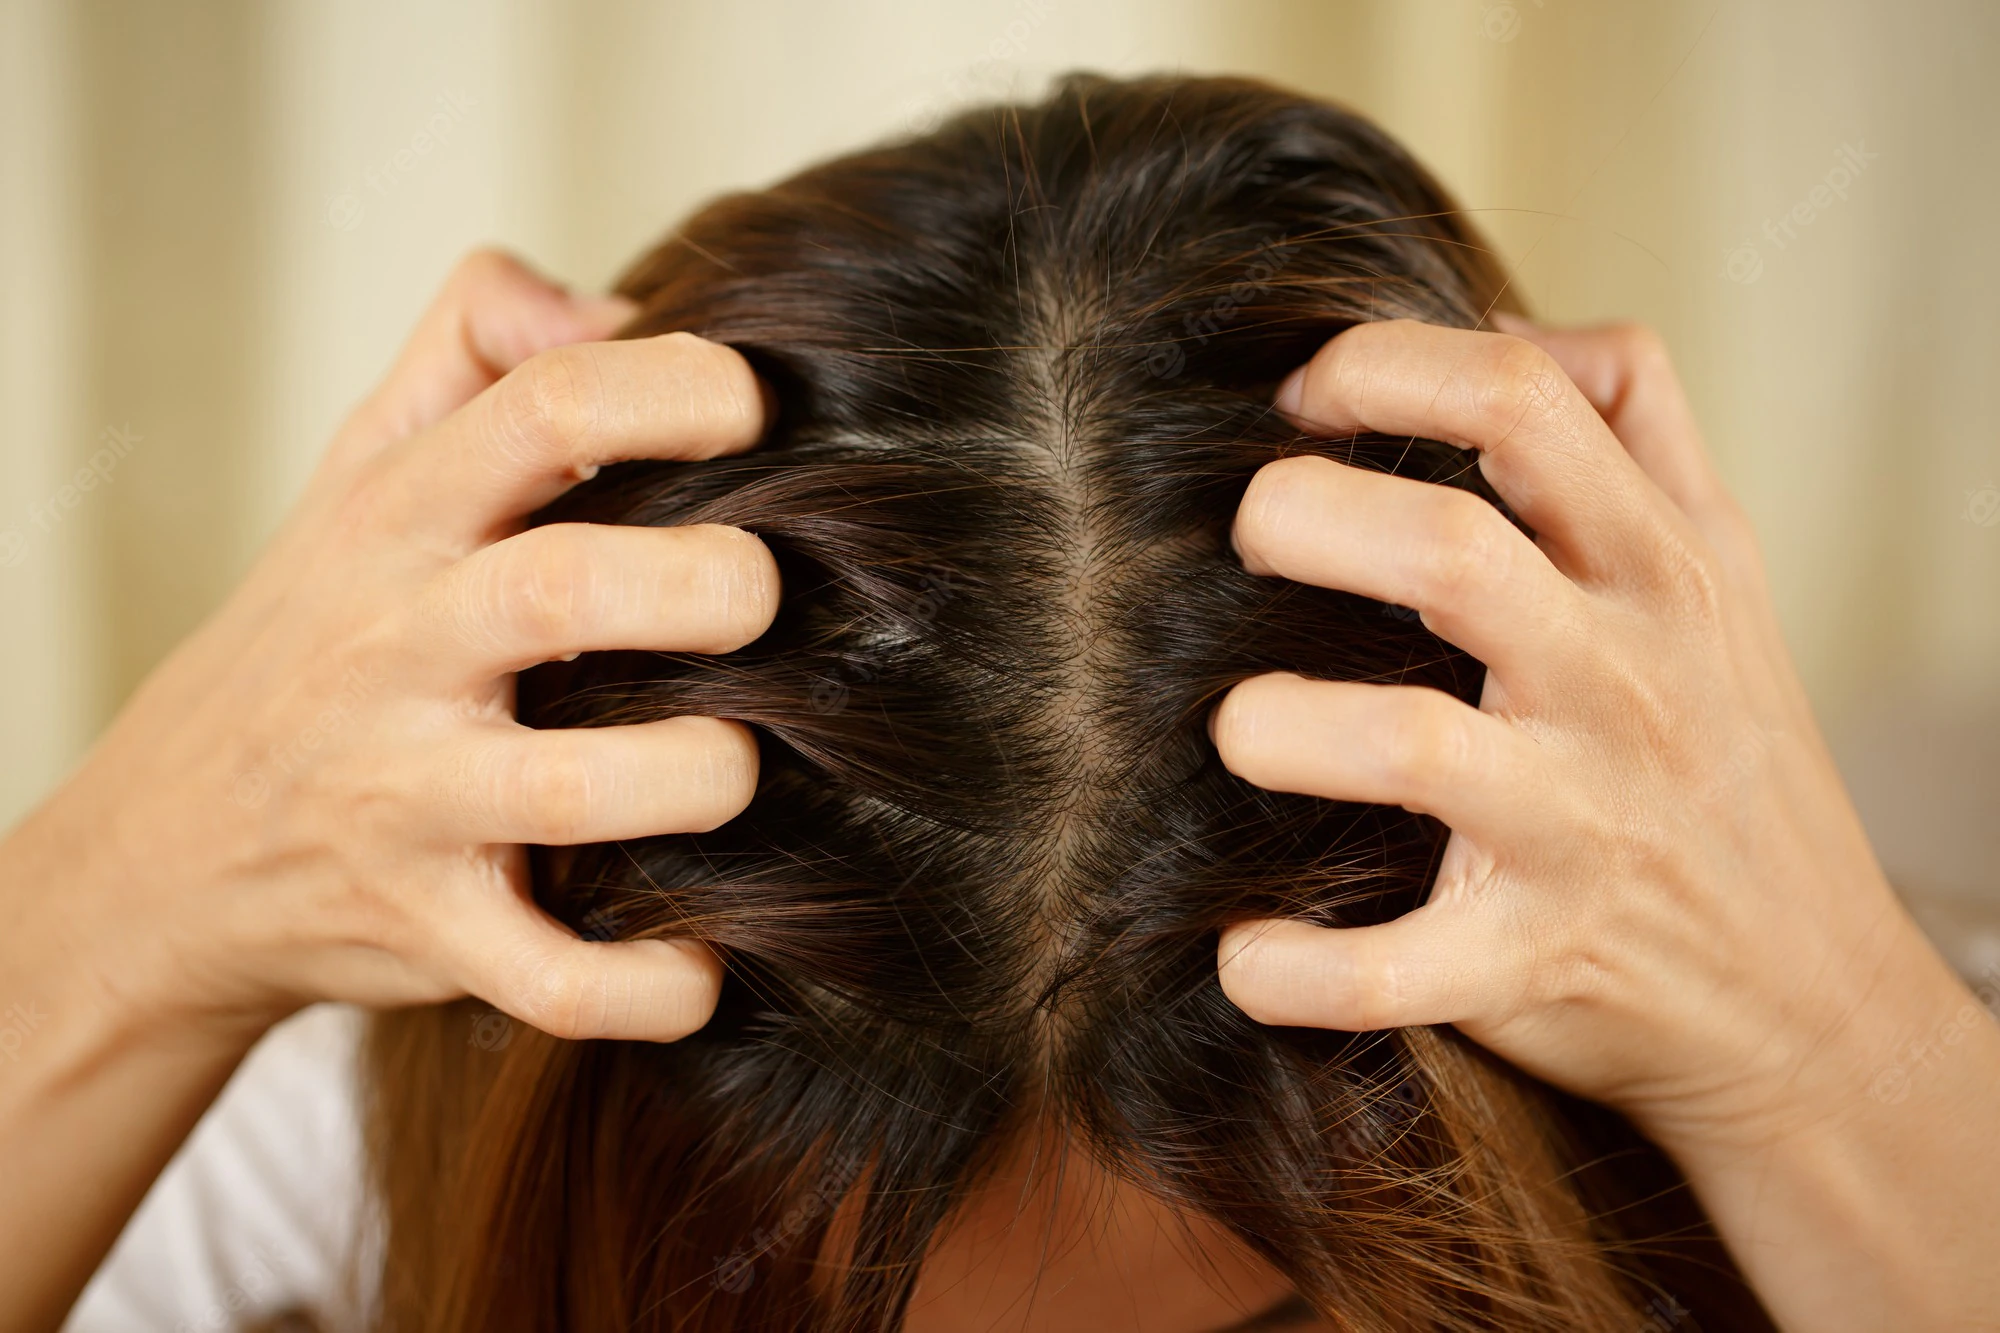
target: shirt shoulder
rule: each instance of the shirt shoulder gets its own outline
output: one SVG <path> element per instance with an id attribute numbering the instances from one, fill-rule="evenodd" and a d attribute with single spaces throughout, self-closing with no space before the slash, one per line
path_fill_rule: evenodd
<path id="1" fill-rule="evenodd" d="M 253 1049 L 147 1195 L 68 1317 L 63 1333 L 129 1333 L 130 1329 L 205 1330 L 239 1328 L 293 1309 L 310 1310 L 331 1333 L 365 1329 L 379 1254 L 378 1232 L 366 1196 L 357 1063 L 366 1017 L 352 1006 L 319 1004 L 279 1024 Z"/>

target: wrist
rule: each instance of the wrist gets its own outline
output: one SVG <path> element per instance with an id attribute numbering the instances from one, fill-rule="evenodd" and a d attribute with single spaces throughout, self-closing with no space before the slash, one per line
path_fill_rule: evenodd
<path id="1" fill-rule="evenodd" d="M 1961 1042 L 1974 998 L 1880 879 L 1871 889 L 1841 896 L 1849 910 L 1824 912 L 1776 950 L 1766 949 L 1766 965 L 1719 977 L 1706 988 L 1701 1005 L 1680 1015 L 1690 1027 L 1673 1045 L 1688 1047 L 1688 1076 L 1620 1108 L 1660 1145 L 1681 1154 L 1751 1152 L 1908 1094 L 1898 1080 L 1936 1063 L 1942 1044 Z M 1731 950 L 1736 957 L 1751 958 L 1753 949 Z"/>
<path id="2" fill-rule="evenodd" d="M 46 827 L 25 826 L 0 843 L 0 1195 L 0 1288 L 7 1292 L 8 1327 L 55 1327 L 152 1182 L 260 1033 L 252 1024 L 189 1021 L 186 1012 L 162 1003 L 103 923 L 102 905 L 88 876 L 54 854 L 63 844 L 42 842 Z"/>
<path id="3" fill-rule="evenodd" d="M 147 905 L 173 896 L 148 883 L 139 864 L 122 862 L 114 826 L 72 827 L 59 797 L 0 840 L 0 978 L 0 1061 L 33 1068 L 45 1081 L 69 1082 L 137 1051 L 175 1052 L 202 1062 L 233 1064 L 284 1011 L 264 1013 L 207 1003 L 169 942 L 176 922 L 161 920 Z"/>
<path id="4" fill-rule="evenodd" d="M 1782 1326 L 1834 1330 L 1983 1327 L 2000 1303 L 2000 1273 L 1990 1262 L 2000 1236 L 1989 1202 L 2000 1190 L 2000 1160 L 1989 1144 L 1992 1109 L 2000 1093 L 2000 1023 L 1960 985 L 1904 1041 L 1862 1041 L 1802 1086 L 1799 1095 L 1740 1126 L 1672 1125 L 1656 1139 L 1680 1167 L 1719 1232 Z"/>

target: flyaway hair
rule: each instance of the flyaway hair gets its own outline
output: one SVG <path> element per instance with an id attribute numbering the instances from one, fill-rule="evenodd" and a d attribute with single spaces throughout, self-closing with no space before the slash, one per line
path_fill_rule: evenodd
<path id="1" fill-rule="evenodd" d="M 525 675 L 521 711 L 536 726 L 604 726 L 688 713 L 741 719 L 761 738 L 763 779 L 747 813 L 713 832 L 538 852 L 536 889 L 547 910 L 594 939 L 697 935 L 725 959 L 729 977 L 714 1021 L 679 1044 L 564 1043 L 522 1028 L 497 1052 L 468 1040 L 476 1010 L 460 1004 L 384 1017 L 372 1038 L 374 1159 L 389 1226 L 383 1325 L 396 1333 L 544 1333 L 548 1330 L 894 1330 L 939 1227 L 1010 1141 L 1052 1127 L 1109 1171 L 1230 1229 L 1342 1329 L 1768 1329 L 1673 1169 L 1616 1116 L 1554 1093 L 1444 1028 L 1357 1035 L 1259 1026 L 1226 1000 L 1215 976 L 1218 933 L 1227 922 L 1276 914 L 1347 926 L 1389 920 L 1424 899 L 1446 830 L 1407 811 L 1262 792 L 1224 771 L 1204 727 L 1221 693 L 1258 672 L 1425 685 L 1476 701 L 1483 669 L 1397 607 L 1244 572 L 1227 543 L 1232 513 L 1259 465 L 1299 451 L 1489 494 L 1466 452 L 1418 439 L 1306 439 L 1269 407 L 1277 382 L 1343 327 L 1393 317 L 1471 328 L 1511 302 L 1486 248 L 1443 192 L 1394 142 L 1353 114 L 1244 80 L 1071 78 L 1038 105 L 994 107 L 704 208 L 629 272 L 619 288 L 643 307 L 630 336 L 685 329 L 739 348 L 774 388 L 781 410 L 765 444 L 740 458 L 610 467 L 545 511 L 542 521 L 737 525 L 759 534 L 778 558 L 786 589 L 776 625 L 747 649 L 720 657 L 601 652 Z"/>

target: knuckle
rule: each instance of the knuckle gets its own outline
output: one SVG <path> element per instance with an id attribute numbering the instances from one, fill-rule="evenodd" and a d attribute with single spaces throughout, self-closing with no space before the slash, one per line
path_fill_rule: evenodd
<path id="1" fill-rule="evenodd" d="M 1670 363 L 1664 339 L 1650 326 L 1637 322 L 1621 322 L 1611 326 L 1606 332 L 1620 359 L 1636 369 L 1651 371 L 1666 368 Z"/>
<path id="2" fill-rule="evenodd" d="M 1606 699 L 1615 701 L 1616 712 L 1628 734 L 1638 738 L 1648 753 L 1659 755 L 1677 754 L 1688 725 L 1690 702 L 1675 684 L 1661 680 L 1648 670 L 1625 661 L 1617 661 L 1599 678 L 1607 683 Z M 1623 837 L 1614 833 L 1609 840 L 1620 841 Z"/>
<path id="3" fill-rule="evenodd" d="M 406 896 L 398 891 L 401 886 L 383 884 L 379 879 L 362 874 L 326 878 L 308 877 L 301 883 L 301 902 L 311 905 L 309 911 L 300 915 L 299 922 L 324 923 L 342 942 L 388 948 L 392 952 L 407 953 L 414 922 Z"/>
<path id="4" fill-rule="evenodd" d="M 1307 380 L 1308 401 L 1318 398 L 1351 405 L 1356 412 L 1365 412 L 1370 404 L 1377 376 L 1386 362 L 1394 362 L 1411 332 L 1405 321 L 1366 321 L 1345 331 L 1327 344 L 1309 365 Z"/>
<path id="5" fill-rule="evenodd" d="M 1725 616 L 1723 578 L 1719 561 L 1712 552 L 1680 539 L 1672 539 L 1665 544 L 1657 562 L 1658 580 L 1674 620 L 1682 628 L 1706 635 L 1720 628 Z"/>
<path id="6" fill-rule="evenodd" d="M 535 835 L 534 840 L 549 845 L 572 845 L 589 840 L 597 794 L 592 766 L 582 753 L 567 746 L 555 745 L 539 748 L 531 758 L 524 754 L 512 768 L 513 806 L 521 811 L 521 822 Z"/>
<path id="7" fill-rule="evenodd" d="M 1345 964 L 1347 994 L 1346 1003 L 1354 1030 L 1371 1031 L 1398 1025 L 1404 1008 L 1406 978 L 1395 957 L 1375 948 L 1362 947 L 1355 949 Z"/>
<path id="8" fill-rule="evenodd" d="M 1490 365 L 1473 392 L 1472 415 L 1501 440 L 1510 436 L 1526 422 L 1549 413 L 1562 399 L 1564 376 L 1558 364 L 1544 349 L 1529 341 L 1509 335 L 1495 335 Z"/>
<path id="9" fill-rule="evenodd" d="M 592 1036 L 587 998 L 574 979 L 553 958 L 534 964 L 523 984 L 519 1002 L 522 1018 L 536 1028 L 559 1039 L 580 1040 Z"/>
<path id="10" fill-rule="evenodd" d="M 1434 604 L 1461 607 L 1505 579 L 1511 529 L 1501 515 L 1481 498 L 1464 491 L 1442 490 L 1434 496 L 1421 549 L 1425 563 L 1420 574 L 1424 599 Z"/>
<path id="11" fill-rule="evenodd" d="M 383 456 L 367 459 L 332 507 L 331 527 L 344 540 L 357 543 L 374 543 L 387 533 L 404 536 L 407 530 L 406 512 L 397 495 L 397 460 L 392 449 Z"/>
<path id="12" fill-rule="evenodd" d="M 520 436 L 538 453 L 565 459 L 575 452 L 575 445 L 592 437 L 604 415 L 594 351 L 589 344 L 568 344 L 539 352 L 503 378 L 502 410 Z"/>
<path id="13" fill-rule="evenodd" d="M 1607 998 L 1615 988 L 1619 967 L 1610 944 L 1586 937 L 1568 941 L 1552 958 L 1543 959 L 1523 986 L 1522 1008 L 1598 1003 Z"/>
<path id="14" fill-rule="evenodd" d="M 553 525 L 523 534 L 504 544 L 508 553 L 493 562 L 491 576 L 483 581 L 477 612 L 505 628 L 510 636 L 537 646 L 563 646 L 575 640 L 584 628 L 598 567 L 590 560 L 585 541 L 573 525 Z"/>
<path id="15" fill-rule="evenodd" d="M 1378 761 L 1396 789 L 1418 795 L 1448 780 L 1464 766 L 1467 746 L 1465 728 L 1447 705 L 1446 697 L 1420 688 L 1392 694 L 1380 713 L 1383 737 Z"/>

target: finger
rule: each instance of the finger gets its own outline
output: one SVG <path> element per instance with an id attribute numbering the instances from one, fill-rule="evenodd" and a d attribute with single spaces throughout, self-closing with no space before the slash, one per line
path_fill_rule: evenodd
<path id="1" fill-rule="evenodd" d="M 1714 506 L 1723 488 L 1701 441 L 1699 428 L 1661 339 L 1645 326 L 1627 323 L 1580 329 L 1544 328 L 1516 315 L 1496 314 L 1493 321 L 1506 333 L 1530 341 L 1548 352 L 1604 420 L 1637 464 L 1683 511 L 1697 518 Z"/>
<path id="2" fill-rule="evenodd" d="M 1549 561 L 1545 554 L 1488 502 L 1466 491 L 1346 466 L 1324 457 L 1301 455 L 1265 465 L 1253 478 L 1236 515 L 1232 539 L 1247 569 L 1415 608 L 1432 631 L 1471 653 L 1507 680 L 1529 665 L 1543 662 L 1583 615 L 1582 595 Z"/>
<path id="3" fill-rule="evenodd" d="M 1211 735 L 1228 770 L 1260 788 L 1358 802 L 1394 805 L 1435 817 L 1477 841 L 1491 842 L 1517 835 L 1524 821 L 1535 819 L 1539 791 L 1537 753 L 1532 741 L 1504 721 L 1427 687 L 1317 681 L 1280 673 L 1244 680 L 1225 696 L 1211 719 Z"/>
<path id="4" fill-rule="evenodd" d="M 573 845 L 663 834 L 710 831 L 740 813 L 755 794 L 759 756 L 753 735 L 739 723 L 704 717 L 676 717 L 622 726 L 537 730 L 507 724 L 444 752 L 429 765 L 424 802 L 440 826 L 467 840 L 487 844 Z"/>
<path id="5" fill-rule="evenodd" d="M 577 344 L 540 352 L 437 428 L 400 446 L 384 485 L 386 523 L 440 532 L 447 539 L 475 545 L 510 529 L 516 521 L 606 464 L 631 459 L 701 459 L 749 449 L 761 434 L 766 416 L 763 390 L 748 363 L 736 351 L 685 332 L 649 338 Z"/>
<path id="6" fill-rule="evenodd" d="M 770 551 L 757 537 L 739 529 L 712 524 L 661 528 L 617 525 L 551 524 L 526 531 L 475 551 L 432 581 L 419 604 L 426 658 L 453 678 L 484 679 L 581 652 L 618 649 L 720 653 L 740 648 L 768 629 L 780 599 L 779 571 Z"/>
<path id="7" fill-rule="evenodd" d="M 1267 1025 L 1309 1027 L 1355 1032 L 1470 1021 L 1494 1010 L 1519 982 L 1513 955 L 1495 946 L 1482 922 L 1467 912 L 1442 905 L 1428 905 L 1390 922 L 1368 927 L 1330 928 L 1292 920 L 1246 922 L 1224 929 L 1218 951 L 1218 973 L 1225 995 L 1251 1018 Z"/>
<path id="8" fill-rule="evenodd" d="M 1524 339 L 1397 320 L 1358 324 L 1333 339 L 1282 387 L 1277 405 L 1306 429 L 1327 434 L 1366 431 L 1442 440 L 1479 451 L 1481 469 L 1500 496 L 1533 528 L 1564 572 L 1592 575 L 1628 564 L 1648 533 L 1665 529 L 1662 498 L 1550 355 Z"/>
<path id="9" fill-rule="evenodd" d="M 451 953 L 451 965 L 460 986 L 519 1020 L 560 1038 L 674 1041 L 693 1033 L 712 1016 L 720 991 L 723 966 L 708 947 L 689 939 L 592 942 L 579 939 L 525 900 L 512 897 L 499 906 L 482 905 L 440 932 Z"/>
<path id="10" fill-rule="evenodd" d="M 482 249 L 461 260 L 417 326 L 385 380 L 367 403 L 384 440 L 400 439 L 435 424 L 534 355 L 560 345 L 608 338 L 633 317 L 638 307 L 620 296 L 576 296 L 505 252 Z"/>

